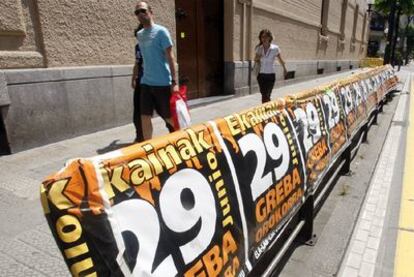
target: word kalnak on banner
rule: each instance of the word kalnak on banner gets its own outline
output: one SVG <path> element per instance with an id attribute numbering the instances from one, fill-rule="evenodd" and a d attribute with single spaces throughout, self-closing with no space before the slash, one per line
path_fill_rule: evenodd
<path id="1" fill-rule="evenodd" d="M 254 108 L 100 156 L 74 160 L 57 173 L 48 177 L 41 186 L 41 200 L 48 223 L 71 273 L 77 276 L 246 276 L 261 260 L 273 243 L 277 241 L 288 221 L 295 216 L 318 185 L 335 160 L 339 157 L 355 134 L 366 122 L 379 103 L 396 84 L 396 78 L 389 66 L 366 70 L 351 78 L 329 84 L 313 92 L 276 100 Z"/>

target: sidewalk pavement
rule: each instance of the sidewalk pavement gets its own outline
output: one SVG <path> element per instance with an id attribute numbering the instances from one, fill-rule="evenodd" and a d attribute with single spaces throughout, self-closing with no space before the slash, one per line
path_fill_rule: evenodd
<path id="1" fill-rule="evenodd" d="M 414 156 L 412 152 L 414 145 L 414 109 L 414 100 L 413 96 L 414 90 L 414 66 L 410 66 L 405 73 L 405 82 L 399 97 L 398 105 L 392 120 L 389 130 L 366 195 L 344 259 L 338 276 L 343 277 L 403 276 L 414 276 L 414 268 L 412 264 L 414 257 L 414 191 L 413 182 L 414 178 L 413 168 Z"/>
<path id="2" fill-rule="evenodd" d="M 69 272 L 55 243 L 44 218 L 39 199 L 39 185 L 46 176 L 60 169 L 68 159 L 79 157 L 88 157 L 108 152 L 130 144 L 134 138 L 134 128 L 132 124 L 123 126 L 82 136 L 7 156 L 0 156 L 0 222 L 2 222 L 0 229 L 0 276 L 68 276 Z M 261 98 L 259 94 L 254 94 L 242 97 L 223 97 L 224 100 L 204 105 L 202 100 L 193 101 L 190 105 L 196 103 L 200 106 L 191 109 L 192 120 L 194 124 L 225 116 L 259 104 Z M 346 77 L 358 71 L 358 69 L 277 88 L 273 91 L 273 98 L 296 93 L 334 80 Z M 154 126 L 154 136 L 159 136 L 168 132 L 160 118 L 154 118 L 153 122 Z"/>
<path id="3" fill-rule="evenodd" d="M 339 175 L 333 185 L 329 188 L 326 199 L 322 200 L 322 206 L 316 210 L 313 223 L 313 231 L 316 236 L 316 245 L 309 245 L 297 242 L 289 253 L 284 257 L 286 262 L 281 264 L 280 272 L 276 272 L 274 276 L 286 277 L 309 276 L 321 277 L 338 276 L 339 270 L 344 259 L 346 252 L 350 245 L 350 241 L 359 215 L 366 199 L 367 192 L 375 172 L 375 168 L 383 151 L 383 146 L 392 125 L 392 120 L 397 109 L 400 93 L 394 93 L 383 107 L 376 124 L 371 125 L 365 142 L 360 145 L 352 161 L 349 174 Z M 401 81 L 398 88 L 400 91 L 407 74 L 406 68 L 397 74 Z M 390 251 L 389 256 L 382 258 L 385 267 L 385 260 L 393 262 L 394 252 Z M 365 273 L 364 268 L 360 273 Z M 398 198 L 396 205 L 400 202 Z M 343 276 L 348 277 L 345 273 Z"/>

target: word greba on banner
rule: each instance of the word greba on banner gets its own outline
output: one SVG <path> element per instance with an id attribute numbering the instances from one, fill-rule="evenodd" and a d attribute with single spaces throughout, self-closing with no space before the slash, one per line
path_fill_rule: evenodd
<path id="1" fill-rule="evenodd" d="M 280 99 L 234 114 L 100 156 L 72 161 L 60 171 L 48 177 L 41 185 L 41 201 L 51 231 L 71 273 L 76 276 L 246 276 L 261 260 L 265 254 L 287 229 L 287 223 L 298 214 L 309 197 L 321 183 L 323 178 L 351 140 L 390 90 L 396 87 L 397 80 L 390 66 L 363 70 L 358 74 L 300 94 Z"/>

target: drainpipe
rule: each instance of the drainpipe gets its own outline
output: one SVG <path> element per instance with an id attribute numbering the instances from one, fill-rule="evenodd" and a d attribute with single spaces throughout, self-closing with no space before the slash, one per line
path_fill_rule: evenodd
<path id="1" fill-rule="evenodd" d="M 245 56 L 246 36 L 246 9 L 246 1 L 241 1 L 242 5 L 242 25 L 241 38 L 242 42 L 241 49 L 241 61 L 244 62 L 246 54 Z"/>

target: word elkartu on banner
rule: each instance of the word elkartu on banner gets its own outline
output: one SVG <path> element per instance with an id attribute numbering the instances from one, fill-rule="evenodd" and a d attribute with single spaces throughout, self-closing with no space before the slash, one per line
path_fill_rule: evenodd
<path id="1" fill-rule="evenodd" d="M 288 222 L 309 205 L 303 205 L 321 183 L 324 175 L 341 155 L 351 140 L 365 124 L 389 91 L 395 88 L 397 80 L 389 66 L 365 70 L 347 79 L 330 84 L 315 93 L 280 99 L 231 115 L 97 157 L 73 160 L 59 172 L 48 177 L 41 185 L 41 201 L 51 231 L 70 271 L 75 276 L 246 276 L 257 266 L 267 252 L 287 230 Z"/>

